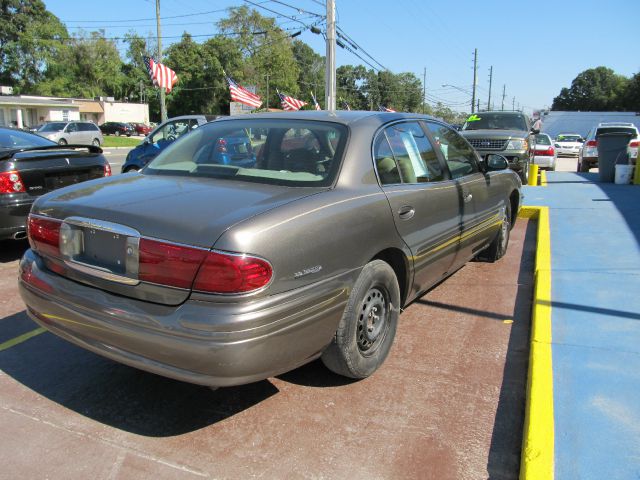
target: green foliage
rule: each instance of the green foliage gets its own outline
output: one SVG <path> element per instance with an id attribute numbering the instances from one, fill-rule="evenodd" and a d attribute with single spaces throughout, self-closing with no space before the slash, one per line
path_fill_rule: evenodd
<path id="1" fill-rule="evenodd" d="M 43 69 L 51 59 L 56 58 L 63 43 L 59 40 L 67 37 L 67 30 L 56 17 L 46 10 L 44 3 L 40 0 L 0 0 L 0 84 L 14 87 L 15 93 L 28 92 L 43 79 Z"/>
<path id="2" fill-rule="evenodd" d="M 581 111 L 616 111 L 624 109 L 623 100 L 629 81 L 626 77 L 617 74 L 611 69 L 601 66 L 596 68 L 585 70 L 574 79 L 570 88 L 563 88 L 558 96 L 554 98 L 552 110 Z"/>

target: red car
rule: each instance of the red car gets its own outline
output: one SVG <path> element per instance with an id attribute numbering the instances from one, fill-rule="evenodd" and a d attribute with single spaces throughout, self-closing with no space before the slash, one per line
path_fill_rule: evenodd
<path id="1" fill-rule="evenodd" d="M 149 126 L 141 123 L 131 123 L 132 126 L 135 130 L 136 134 L 145 136 L 153 129 Z"/>

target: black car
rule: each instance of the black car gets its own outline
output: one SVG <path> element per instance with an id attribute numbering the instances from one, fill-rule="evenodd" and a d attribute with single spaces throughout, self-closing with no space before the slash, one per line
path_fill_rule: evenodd
<path id="1" fill-rule="evenodd" d="M 124 135 L 128 136 L 137 135 L 134 127 L 128 123 L 120 122 L 107 122 L 99 127 L 103 134 L 112 134 L 116 136 Z"/>
<path id="2" fill-rule="evenodd" d="M 111 175 L 110 166 L 99 147 L 91 146 L 75 148 L 63 146 L 34 134 L 19 130 L 0 127 L 0 240 L 26 238 L 27 217 L 32 204 L 40 195 L 65 186 Z"/>

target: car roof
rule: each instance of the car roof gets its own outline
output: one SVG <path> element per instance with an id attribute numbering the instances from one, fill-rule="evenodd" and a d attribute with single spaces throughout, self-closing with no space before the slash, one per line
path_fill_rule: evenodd
<path id="1" fill-rule="evenodd" d="M 385 123 L 393 120 L 412 119 L 420 119 L 431 120 L 441 122 L 441 121 L 431 116 L 420 114 L 396 112 L 364 111 L 350 111 L 344 110 L 328 111 L 304 110 L 306 111 L 288 112 L 270 112 L 258 113 L 250 115 L 234 116 L 220 118 L 215 122 L 222 122 L 243 119 L 277 119 L 323 121 L 329 121 L 346 125 L 352 124 L 364 119 L 369 119 L 376 118 Z"/>

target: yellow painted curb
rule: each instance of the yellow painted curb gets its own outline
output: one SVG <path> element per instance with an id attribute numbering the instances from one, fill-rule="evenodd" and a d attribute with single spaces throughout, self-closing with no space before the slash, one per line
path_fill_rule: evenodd
<path id="1" fill-rule="evenodd" d="M 549 216 L 548 207 L 522 207 L 519 213 L 520 217 L 538 220 L 537 244 L 534 279 L 534 288 L 529 365 L 520 475 L 520 480 L 552 480 L 554 476 L 554 434 L 553 389 L 551 333 L 551 261 Z"/>

